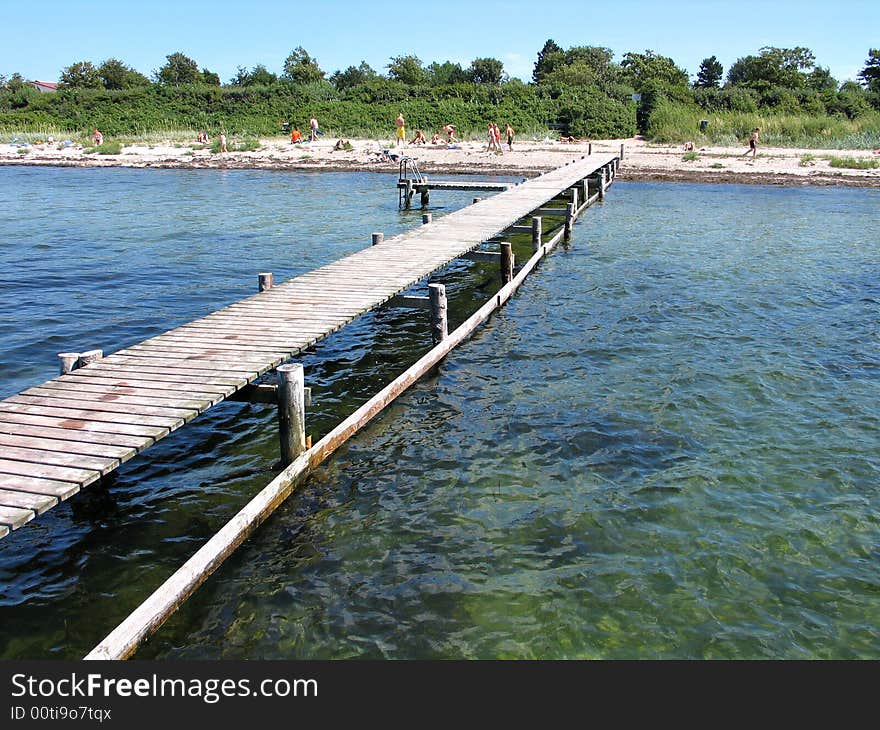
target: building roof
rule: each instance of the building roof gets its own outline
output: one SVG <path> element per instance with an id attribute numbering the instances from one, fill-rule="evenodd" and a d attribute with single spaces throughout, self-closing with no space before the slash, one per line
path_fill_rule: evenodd
<path id="1" fill-rule="evenodd" d="M 35 80 L 28 82 L 32 85 L 37 89 L 43 91 L 57 91 L 58 84 L 54 82 L 50 82 L 40 81 Z"/>

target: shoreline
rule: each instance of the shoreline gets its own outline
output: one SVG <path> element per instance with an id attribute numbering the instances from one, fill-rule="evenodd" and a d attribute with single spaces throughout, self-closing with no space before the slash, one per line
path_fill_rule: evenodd
<path id="1" fill-rule="evenodd" d="M 143 143 L 123 147 L 119 155 L 87 154 L 82 145 L 49 143 L 29 145 L 0 144 L 0 166 L 117 167 L 166 169 L 257 169 L 302 172 L 330 171 L 395 173 L 399 164 L 382 159 L 382 149 L 395 149 L 384 141 L 351 139 L 352 150 L 333 150 L 335 139 L 294 145 L 283 139 L 260 139 L 261 149 L 249 152 L 212 153 L 193 142 L 165 141 L 151 145 Z M 830 158 L 841 157 L 880 161 L 880 156 L 869 150 L 814 150 L 799 148 L 760 148 L 754 161 L 743 156 L 743 148 L 706 147 L 697 149 L 688 161 L 682 146 L 648 144 L 639 138 L 592 142 L 593 153 L 614 152 L 625 146 L 619 179 L 627 181 L 655 181 L 812 186 L 880 187 L 880 169 L 831 168 Z M 515 141 L 513 151 L 505 150 L 502 155 L 486 151 L 484 142 L 468 141 L 447 145 L 402 146 L 396 150 L 415 159 L 422 173 L 432 175 L 534 176 L 588 153 L 591 144 L 583 142 L 571 144 L 547 139 Z"/>

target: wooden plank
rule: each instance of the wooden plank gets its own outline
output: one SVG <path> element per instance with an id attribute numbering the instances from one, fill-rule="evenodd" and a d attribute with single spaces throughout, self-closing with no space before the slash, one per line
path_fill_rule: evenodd
<path id="1" fill-rule="evenodd" d="M 36 494 L 28 492 L 14 491 L 0 488 L 0 506 L 13 507 L 32 510 L 37 515 L 42 514 L 50 508 L 58 504 L 59 500 L 53 496 Z"/>
<path id="2" fill-rule="evenodd" d="M 176 390 L 184 390 L 188 392 L 193 388 L 222 395 L 228 394 L 248 383 L 250 379 L 243 377 L 225 377 L 208 374 L 199 375 L 160 368 L 144 367 L 133 372 L 132 369 L 112 368 L 94 369 L 90 367 L 88 371 L 73 371 L 70 376 L 64 376 L 52 382 L 59 382 L 65 377 L 73 378 L 70 382 L 112 387 L 147 389 Z"/>
<path id="3" fill-rule="evenodd" d="M 17 404 L 19 403 L 0 402 L 0 412 L 7 414 L 26 414 L 38 416 L 106 422 L 112 424 L 125 424 L 143 426 L 153 426 L 165 428 L 170 430 L 184 424 L 183 419 L 179 417 L 147 416 L 132 414 L 90 410 L 79 408 L 71 408 Z"/>
<path id="4" fill-rule="evenodd" d="M 6 525 L 0 525 L 0 539 L 1 539 L 9 534 L 10 530 L 9 529 Z"/>
<path id="5" fill-rule="evenodd" d="M 103 475 L 118 467 L 120 463 L 118 459 L 85 455 L 77 453 L 68 453 L 13 446 L 5 446 L 2 451 L 3 460 L 24 462 L 30 464 L 42 464 L 56 466 L 61 466 L 96 471 Z M 30 473 L 17 470 L 12 472 L 17 474 Z"/>
<path id="6" fill-rule="evenodd" d="M 209 406 L 217 402 L 217 398 L 207 393 L 202 397 L 193 397 L 192 393 L 179 393 L 172 395 L 165 393 L 150 396 L 142 394 L 130 395 L 85 388 L 81 389 L 48 387 L 38 387 L 25 390 L 19 395 L 47 398 L 64 398 L 78 401 L 156 406 L 166 406 L 179 409 L 203 411 Z"/>
<path id="7" fill-rule="evenodd" d="M 29 463 L 4 459 L 0 459 L 0 473 L 9 476 L 26 476 L 42 478 L 58 481 L 72 482 L 84 486 L 97 480 L 102 475 L 98 471 L 82 469 L 71 467 Z"/>
<path id="8" fill-rule="evenodd" d="M 0 433 L 0 452 L 3 447 L 17 447 L 59 452 L 67 454 L 78 454 L 103 457 L 107 459 L 114 459 L 120 462 L 126 461 L 137 453 L 137 448 L 84 441 L 78 441 L 66 439 L 56 439 L 19 433 L 13 434 Z"/>
<path id="9" fill-rule="evenodd" d="M 36 516 L 33 510 L 14 507 L 0 506 L 0 524 L 4 525 L 12 530 L 18 529 Z"/>
<path id="10" fill-rule="evenodd" d="M 66 430 L 93 431 L 123 435 L 139 436 L 156 440 L 165 436 L 169 432 L 168 428 L 143 425 L 112 423 L 73 418 L 52 417 L 8 412 L 0 412 L 0 429 L 8 432 L 10 424 L 21 424 L 47 427 Z"/>
<path id="11" fill-rule="evenodd" d="M 53 408 L 66 408 L 102 411 L 138 415 L 156 416 L 171 419 L 181 418 L 188 422 L 202 411 L 196 408 L 183 408 L 171 403 L 161 406 L 154 406 L 89 399 L 76 399 L 54 396 L 43 396 L 17 395 L 0 402 L 0 409 L 3 403 L 13 403 L 25 405 L 35 405 Z"/>
<path id="12" fill-rule="evenodd" d="M 51 496 L 63 501 L 81 490 L 80 484 L 76 483 L 33 477 L 0 474 L 0 488 L 37 494 Z"/>

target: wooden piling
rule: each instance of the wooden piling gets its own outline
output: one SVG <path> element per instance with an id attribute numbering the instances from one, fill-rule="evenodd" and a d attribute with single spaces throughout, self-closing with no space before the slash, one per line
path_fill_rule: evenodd
<path id="1" fill-rule="evenodd" d="M 410 178 L 405 181 L 405 209 L 411 209 L 412 199 L 414 192 L 413 182 Z"/>
<path id="2" fill-rule="evenodd" d="M 381 232 L 374 232 L 371 237 L 372 245 L 376 245 L 382 243 L 384 239 L 384 234 Z"/>
<path id="3" fill-rule="evenodd" d="M 572 202 L 569 203 L 567 207 L 564 229 L 564 239 L 567 243 L 571 238 L 573 225 L 575 220 L 578 204 L 578 193 L 577 189 L 572 189 Z"/>
<path id="4" fill-rule="evenodd" d="M 428 206 L 430 197 L 429 196 L 429 189 L 425 187 L 421 189 L 420 194 L 420 201 L 423 208 Z"/>
<path id="5" fill-rule="evenodd" d="M 274 284 L 273 273 L 271 272 L 264 272 L 258 274 L 258 288 L 259 292 L 262 292 L 272 288 Z"/>
<path id="6" fill-rule="evenodd" d="M 474 197 L 472 201 L 475 204 L 481 201 L 483 199 L 480 197 Z"/>
<path id="7" fill-rule="evenodd" d="M 619 158 L 621 161 L 624 157 L 624 143 L 621 143 L 620 146 L 620 154 Z"/>
<path id="8" fill-rule="evenodd" d="M 429 285 L 429 293 L 431 320 L 431 331 L 433 344 L 437 345 L 448 337 L 448 322 L 447 313 L 448 307 L 446 294 L 444 284 L 433 283 Z"/>
<path id="9" fill-rule="evenodd" d="M 282 465 L 286 466 L 304 452 L 306 447 L 305 430 L 305 414 L 304 371 L 302 363 L 290 363 L 278 366 L 277 371 L 279 377 L 278 400 L 279 433 Z"/>
<path id="10" fill-rule="evenodd" d="M 514 258 L 510 242 L 503 242 L 500 244 L 501 248 L 500 267 L 502 284 L 506 286 L 513 278 Z"/>
<path id="11" fill-rule="evenodd" d="M 422 223 L 425 224 L 430 224 L 432 221 L 432 214 L 430 213 L 426 213 L 422 215 Z"/>
<path id="12" fill-rule="evenodd" d="M 591 141 L 588 145 L 588 155 L 592 155 L 592 143 Z"/>
<path id="13" fill-rule="evenodd" d="M 542 240 L 542 217 L 538 216 L 532 217 L 532 248 L 533 252 L 537 252 L 541 246 Z"/>
<path id="14" fill-rule="evenodd" d="M 60 362 L 60 374 L 64 375 L 69 373 L 76 368 L 80 357 L 80 353 L 63 352 L 57 354 Z"/>
<path id="15" fill-rule="evenodd" d="M 80 353 L 77 364 L 77 368 L 81 368 L 86 366 L 103 358 L 103 352 L 101 349 L 97 349 Z"/>

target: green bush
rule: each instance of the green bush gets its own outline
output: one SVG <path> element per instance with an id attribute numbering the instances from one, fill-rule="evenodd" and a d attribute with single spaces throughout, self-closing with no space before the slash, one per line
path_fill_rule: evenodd
<path id="1" fill-rule="evenodd" d="M 830 157 L 829 162 L 830 166 L 834 168 L 859 169 L 877 169 L 880 165 L 880 161 L 873 159 L 862 159 L 851 157 Z"/>

